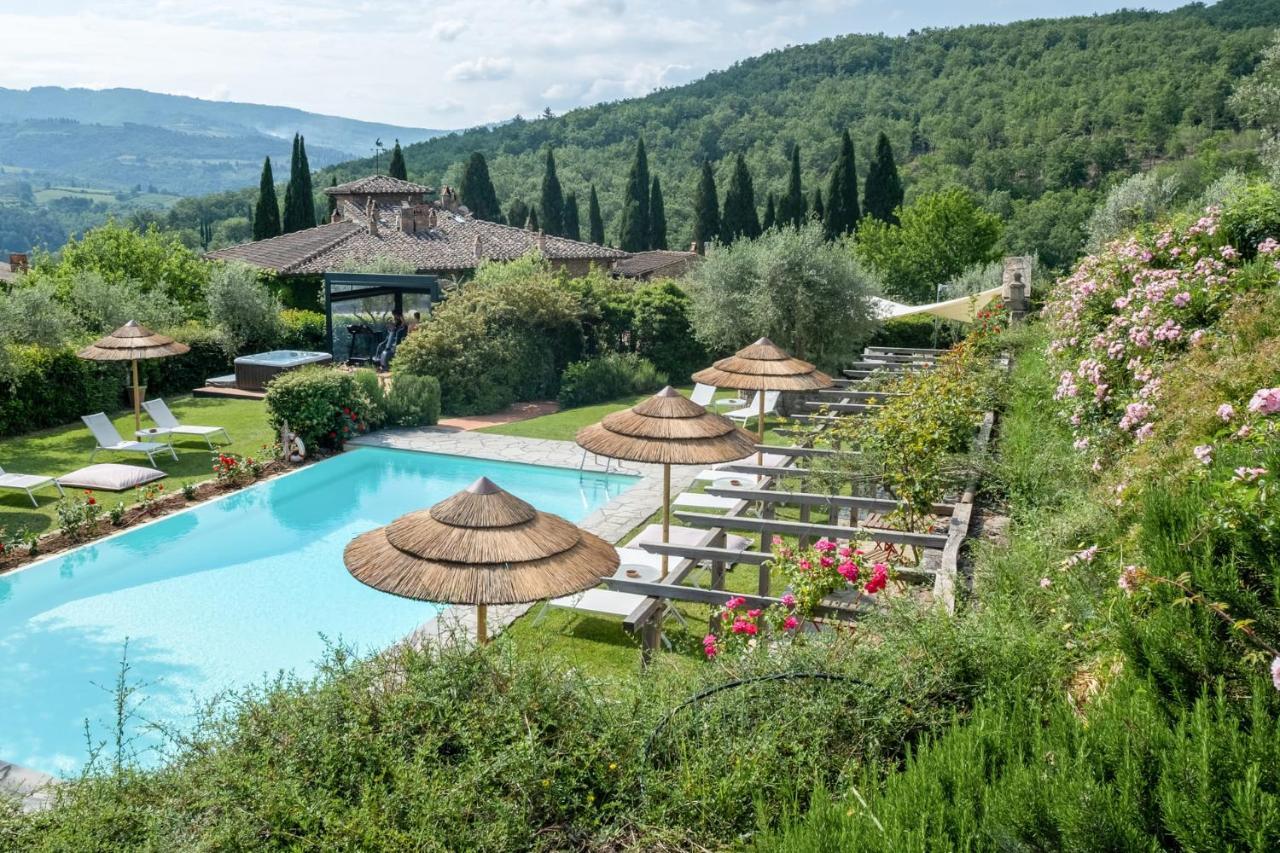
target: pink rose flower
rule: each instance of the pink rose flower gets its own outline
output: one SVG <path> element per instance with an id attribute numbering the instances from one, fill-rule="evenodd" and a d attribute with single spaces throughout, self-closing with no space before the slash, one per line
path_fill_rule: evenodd
<path id="1" fill-rule="evenodd" d="M 1233 418 L 1235 413 L 1232 405 L 1228 403 L 1222 403 L 1217 409 L 1217 416 L 1224 422 L 1228 422 Z"/>
<path id="2" fill-rule="evenodd" d="M 1272 662 L 1270 666 L 1270 670 L 1273 684 L 1276 690 L 1280 691 L 1280 656 L 1277 656 Z"/>
<path id="3" fill-rule="evenodd" d="M 790 593 L 787 593 L 782 596 L 781 601 L 783 605 L 789 608 L 796 606 L 796 597 Z"/>
<path id="4" fill-rule="evenodd" d="M 783 623 L 784 630 L 789 631 L 795 630 L 799 625 L 799 620 L 794 616 L 788 615 Z"/>
<path id="5" fill-rule="evenodd" d="M 1193 448 L 1193 453 L 1198 461 L 1204 465 L 1211 465 L 1212 459 L 1214 449 L 1212 445 L 1202 444 Z"/>

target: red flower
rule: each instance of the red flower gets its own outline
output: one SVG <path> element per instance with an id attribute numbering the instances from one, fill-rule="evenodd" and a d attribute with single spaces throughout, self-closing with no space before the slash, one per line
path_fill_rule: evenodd
<path id="1" fill-rule="evenodd" d="M 91 506 L 96 504 L 96 499 L 92 497 L 91 497 L 87 499 L 87 504 Z"/>

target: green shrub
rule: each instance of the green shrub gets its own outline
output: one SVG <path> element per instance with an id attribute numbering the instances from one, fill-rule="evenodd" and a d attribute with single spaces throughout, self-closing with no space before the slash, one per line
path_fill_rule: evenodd
<path id="1" fill-rule="evenodd" d="M 615 399 L 620 397 L 656 391 L 666 383 L 666 377 L 658 372 L 652 363 L 632 353 L 610 353 L 598 358 L 575 362 L 567 367 L 562 377 L 558 401 L 564 409 Z"/>
<path id="2" fill-rule="evenodd" d="M 631 295 L 632 322 L 629 328 L 632 346 L 636 354 L 648 360 L 659 371 L 678 382 L 687 380 L 688 376 L 710 363 L 705 349 L 695 336 L 690 317 L 692 299 L 675 281 L 661 281 L 643 285 L 635 289 Z"/>
<path id="3" fill-rule="evenodd" d="M 78 358 L 72 348 L 50 348 L 22 345 L 6 347 L 6 369 L 0 376 L 0 434 L 13 435 L 78 421 L 80 416 L 98 411 L 114 411 L 124 406 L 128 364 L 95 362 Z"/>
<path id="4" fill-rule="evenodd" d="M 438 422 L 441 409 L 441 389 L 439 381 L 433 377 L 402 373 L 397 373 L 393 378 L 385 399 L 386 411 L 386 423 L 393 426 L 412 427 L 433 425 Z"/>
<path id="5" fill-rule="evenodd" d="M 205 294 L 210 321 L 224 332 L 234 352 L 272 349 L 283 336 L 280 302 L 260 278 L 258 270 L 250 265 L 232 262 L 215 265 L 210 275 Z"/>
<path id="6" fill-rule="evenodd" d="M 1280 239 L 1280 188 L 1268 183 L 1254 183 L 1238 191 L 1224 201 L 1221 218 L 1221 226 L 1225 235 L 1231 244 L 1241 252 L 1247 260 L 1256 254 L 1257 246 L 1267 238 Z"/>
<path id="7" fill-rule="evenodd" d="M 322 351 L 327 347 L 325 314 L 315 311 L 287 308 L 280 312 L 280 318 L 283 329 L 280 340 L 280 347 L 286 349 Z"/>
<path id="8" fill-rule="evenodd" d="M 354 378 L 365 401 L 364 418 L 370 429 L 377 429 L 388 422 L 388 414 L 386 394 L 383 388 L 381 380 L 376 371 L 370 368 L 362 368 L 354 371 Z"/>
<path id="9" fill-rule="evenodd" d="M 393 366 L 395 373 L 437 377 L 441 385 L 443 410 L 455 415 L 495 412 L 517 400 L 544 399 L 557 393 L 559 376 L 567 364 L 581 357 L 583 342 L 580 299 L 540 257 L 530 256 L 506 263 L 482 263 L 473 280 L 451 294 L 415 332 L 409 335 L 397 350 Z"/>
<path id="10" fill-rule="evenodd" d="M 225 336 L 221 331 L 192 323 L 167 332 L 171 337 L 188 345 L 191 351 L 183 355 L 140 362 L 140 378 L 147 387 L 149 398 L 187 393 L 206 384 L 209 378 L 229 374 L 233 369 L 232 359 L 228 353 L 228 346 Z"/>
<path id="11" fill-rule="evenodd" d="M 32 286 L 19 286 L 7 291 L 0 287 L 0 344 L 29 344 L 55 348 L 64 346 L 82 330 L 76 318 L 59 300 L 52 287 L 46 284 L 37 284 Z"/>
<path id="12" fill-rule="evenodd" d="M 927 315 L 913 315 L 886 321 L 880 324 L 866 343 L 870 346 L 919 348 L 945 348 L 949 347 L 964 337 L 965 331 L 961 324 L 946 321 Z"/>
<path id="13" fill-rule="evenodd" d="M 362 417 L 366 402 L 355 377 L 350 373 L 330 367 L 304 367 L 277 375 L 268 385 L 266 402 L 272 427 L 277 432 L 285 422 L 310 447 L 323 447 L 341 449 L 347 436 L 344 428 L 351 422 L 348 412 L 355 413 L 357 420 Z"/>

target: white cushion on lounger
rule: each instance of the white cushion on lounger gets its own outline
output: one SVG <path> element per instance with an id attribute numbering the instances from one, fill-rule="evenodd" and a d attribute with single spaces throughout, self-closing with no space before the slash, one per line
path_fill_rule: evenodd
<path id="1" fill-rule="evenodd" d="M 87 466 L 56 479 L 64 487 L 121 492 L 168 476 L 162 471 L 156 469 L 116 463 L 100 463 Z"/>

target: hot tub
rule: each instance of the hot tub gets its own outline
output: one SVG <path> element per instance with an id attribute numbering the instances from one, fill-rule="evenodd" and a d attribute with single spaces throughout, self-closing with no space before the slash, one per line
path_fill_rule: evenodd
<path id="1" fill-rule="evenodd" d="M 267 383 L 277 374 L 306 365 L 332 361 L 330 353 L 287 350 L 280 350 L 238 357 L 234 360 L 236 387 L 243 390 L 256 391 L 264 391 Z"/>

